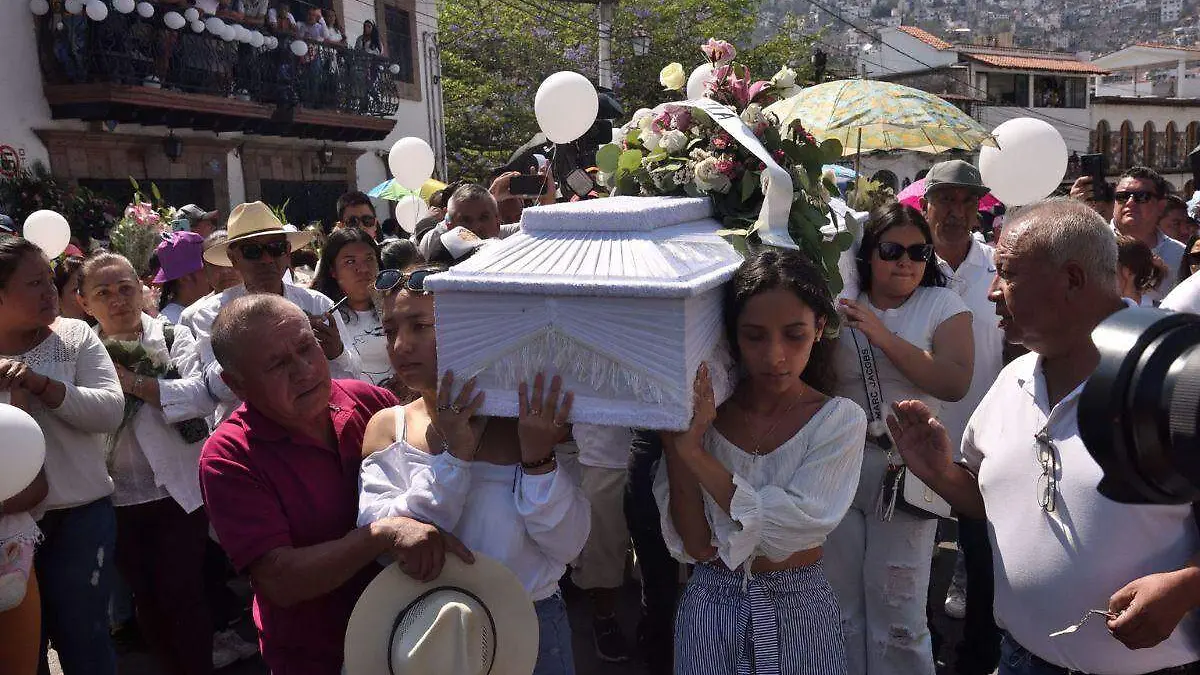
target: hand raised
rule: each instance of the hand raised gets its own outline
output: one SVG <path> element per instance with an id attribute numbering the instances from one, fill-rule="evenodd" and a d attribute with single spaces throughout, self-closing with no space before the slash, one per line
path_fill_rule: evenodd
<path id="1" fill-rule="evenodd" d="M 954 451 L 947 430 L 932 414 L 931 410 L 922 401 L 912 400 L 893 403 L 894 414 L 888 416 L 887 424 L 897 448 L 909 469 L 919 478 L 927 483 L 942 475 L 953 466 Z"/>
<path id="2" fill-rule="evenodd" d="M 700 366 L 693 384 L 693 415 L 688 430 L 680 433 L 668 433 L 663 435 L 666 448 L 677 449 L 686 447 L 693 448 L 701 446 L 704 436 L 711 427 L 715 420 L 717 409 L 714 392 L 711 381 L 709 366 L 706 362 Z"/>
<path id="3" fill-rule="evenodd" d="M 483 392 L 475 392 L 475 381 L 472 377 L 455 396 L 453 391 L 454 383 L 454 373 L 448 370 L 444 375 L 438 388 L 436 409 L 429 412 L 435 431 L 441 435 L 447 450 L 456 457 L 464 461 L 473 461 L 479 438 L 469 422 L 482 404 L 485 396 Z"/>
<path id="4" fill-rule="evenodd" d="M 537 462 L 547 457 L 555 446 L 566 439 L 569 431 L 568 422 L 573 402 L 573 392 L 562 393 L 562 378 L 556 375 L 551 381 L 549 391 L 544 391 L 545 375 L 539 372 L 535 377 L 531 393 L 527 382 L 522 382 L 519 389 L 519 410 L 518 431 L 523 462 L 530 463 Z"/>

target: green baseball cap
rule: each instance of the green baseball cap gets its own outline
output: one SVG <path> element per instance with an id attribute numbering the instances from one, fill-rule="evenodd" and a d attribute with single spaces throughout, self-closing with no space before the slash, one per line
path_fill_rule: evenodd
<path id="1" fill-rule="evenodd" d="M 947 187 L 965 188 L 982 196 L 989 193 L 989 189 L 983 184 L 979 170 L 971 164 L 962 160 L 951 160 L 935 164 L 928 172 L 925 179 L 925 196 L 940 188 Z"/>

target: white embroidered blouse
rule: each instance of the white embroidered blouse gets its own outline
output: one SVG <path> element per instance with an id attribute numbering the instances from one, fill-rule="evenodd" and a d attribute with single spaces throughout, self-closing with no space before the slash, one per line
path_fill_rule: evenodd
<path id="1" fill-rule="evenodd" d="M 497 559 L 518 576 L 534 602 L 553 596 L 567 565 L 580 554 L 590 530 L 590 505 L 575 482 L 560 468 L 543 475 L 525 475 L 518 465 L 498 465 L 480 461 L 466 462 L 445 451 L 431 456 L 407 443 L 404 407 L 395 407 L 397 442 L 365 458 L 361 464 L 358 526 L 364 526 L 386 517 L 405 516 L 436 525 L 454 534 L 469 549 Z"/>
<path id="2" fill-rule="evenodd" d="M 830 399 L 796 435 L 768 455 L 755 456 L 732 444 L 714 428 L 705 435 L 703 448 L 733 474 L 734 491 L 728 516 L 705 491 L 704 496 L 705 512 L 720 559 L 733 571 L 760 555 L 780 562 L 794 553 L 820 546 L 845 515 L 857 491 L 867 423 L 864 411 L 854 402 L 840 397 Z M 670 514 L 667 466 L 664 460 L 659 466 L 653 490 L 659 506 L 664 540 L 673 557 L 684 563 L 696 563 L 686 552 Z"/>

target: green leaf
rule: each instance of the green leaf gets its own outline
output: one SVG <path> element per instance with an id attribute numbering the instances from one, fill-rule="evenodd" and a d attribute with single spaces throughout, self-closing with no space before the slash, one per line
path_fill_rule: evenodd
<path id="1" fill-rule="evenodd" d="M 643 154 L 640 150 L 630 149 L 621 153 L 618 162 L 618 168 L 624 170 L 631 171 L 635 171 L 640 168 Z"/>
<path id="2" fill-rule="evenodd" d="M 836 234 L 833 239 L 833 243 L 838 247 L 839 251 L 845 251 L 850 249 L 854 242 L 854 234 L 848 231 L 841 231 Z"/>
<path id="3" fill-rule="evenodd" d="M 826 163 L 831 163 L 841 158 L 843 153 L 843 147 L 840 141 L 835 138 L 829 138 L 820 144 L 821 153 L 824 157 Z"/>
<path id="4" fill-rule="evenodd" d="M 651 163 L 655 163 L 660 162 L 667 159 L 669 155 L 666 151 L 661 149 L 661 148 L 650 154 L 647 158 Z"/>
<path id="5" fill-rule="evenodd" d="M 157 206 L 161 204 L 163 200 L 159 189 L 155 183 L 151 183 L 151 193 L 153 197 L 154 201 L 154 205 Z"/>
<path id="6" fill-rule="evenodd" d="M 741 201 L 749 200 L 759 186 L 759 176 L 757 172 L 750 171 L 746 171 L 743 175 L 741 182 Z"/>
<path id="7" fill-rule="evenodd" d="M 599 149 L 596 154 L 596 160 L 597 166 L 602 172 L 611 174 L 617 172 L 620 157 L 622 153 L 621 148 L 615 144 L 607 144 Z"/>

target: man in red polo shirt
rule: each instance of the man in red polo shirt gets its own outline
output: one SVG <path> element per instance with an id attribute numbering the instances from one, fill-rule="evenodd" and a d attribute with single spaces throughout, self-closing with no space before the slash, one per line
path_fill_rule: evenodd
<path id="1" fill-rule="evenodd" d="M 226 382 L 245 403 L 207 440 L 200 462 L 200 478 L 206 509 L 219 541 L 239 570 L 249 570 L 254 589 L 254 613 L 263 657 L 273 675 L 340 675 L 345 627 L 359 594 L 378 570 L 375 559 L 391 554 L 410 575 L 425 581 L 438 576 L 447 549 L 470 563 L 472 556 L 456 539 L 432 526 L 406 518 L 392 518 L 356 529 L 358 479 L 364 430 L 373 413 L 398 403 L 390 392 L 355 380 L 331 381 L 328 363 L 303 311 L 278 295 L 251 295 L 234 300 L 222 310 L 213 324 L 212 345 Z"/>

